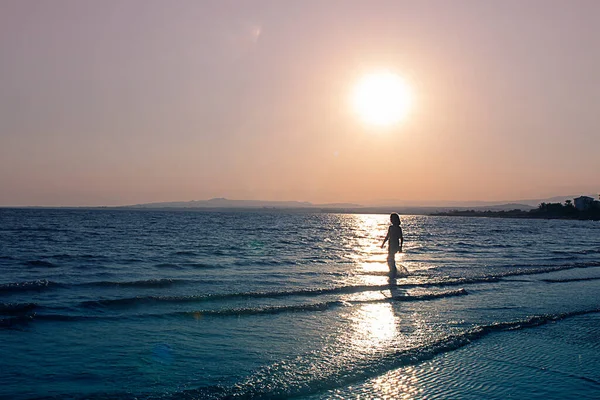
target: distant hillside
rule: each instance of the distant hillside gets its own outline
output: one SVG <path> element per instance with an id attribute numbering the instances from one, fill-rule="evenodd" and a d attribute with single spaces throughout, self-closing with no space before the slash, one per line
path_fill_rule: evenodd
<path id="1" fill-rule="evenodd" d="M 523 200 L 516 202 L 447 202 L 437 205 L 430 202 L 424 202 L 420 205 L 411 205 L 399 203 L 384 203 L 367 206 L 353 203 L 335 203 L 317 204 L 301 201 L 275 201 L 253 200 L 235 200 L 223 198 L 214 198 L 207 200 L 198 200 L 175 202 L 163 202 L 139 204 L 121 207 L 118 208 L 149 209 L 211 209 L 215 210 L 222 209 L 279 209 L 286 210 L 299 209 L 311 209 L 329 212 L 374 213 L 382 213 L 397 212 L 403 214 L 429 214 L 442 212 L 471 210 L 478 211 L 508 211 L 517 210 L 528 211 L 533 209 L 541 203 L 549 203 L 562 202 L 578 197 L 579 195 L 559 196 L 551 198 Z"/>
<path id="2" fill-rule="evenodd" d="M 224 198 L 214 198 L 207 200 L 195 200 L 184 202 L 164 202 L 140 204 L 128 206 L 126 208 L 162 209 L 165 208 L 191 208 L 222 209 L 230 208 L 239 209 L 268 208 L 287 209 L 320 208 L 353 208 L 362 207 L 361 205 L 348 203 L 314 204 L 309 202 L 293 201 L 273 201 L 251 200 L 232 200 Z"/>
<path id="3" fill-rule="evenodd" d="M 222 198 L 214 198 L 207 200 L 198 200 L 183 202 L 168 202 L 150 203 L 119 207 L 130 209 L 168 209 L 179 210 L 183 209 L 194 210 L 242 210 L 246 209 L 265 210 L 311 210 L 323 212 L 350 213 L 361 213 L 384 214 L 395 212 L 406 215 L 425 215 L 443 212 L 472 210 L 479 211 L 508 211 L 518 209 L 525 211 L 530 211 L 533 207 L 523 204 L 510 203 L 476 207 L 430 207 L 374 206 L 366 206 L 350 203 L 337 203 L 315 204 L 309 202 L 291 201 L 233 200 Z"/>

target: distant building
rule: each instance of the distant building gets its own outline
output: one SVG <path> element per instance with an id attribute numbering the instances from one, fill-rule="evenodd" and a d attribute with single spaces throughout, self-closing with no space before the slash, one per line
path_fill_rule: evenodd
<path id="1" fill-rule="evenodd" d="M 579 197 L 574 199 L 574 204 L 575 208 L 581 211 L 588 210 L 593 205 L 595 201 L 594 198 L 587 196 L 581 196 Z"/>

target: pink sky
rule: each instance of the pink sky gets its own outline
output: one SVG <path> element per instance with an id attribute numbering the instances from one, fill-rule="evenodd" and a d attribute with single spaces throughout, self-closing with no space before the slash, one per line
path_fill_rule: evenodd
<path id="1" fill-rule="evenodd" d="M 598 1 L 442 1 L 240 1 L 51 1 L 1 0 L 0 5 L 0 206 L 35 205 L 112 205 L 225 197 L 235 199 L 289 200 L 368 203 L 384 199 L 405 202 L 463 200 L 511 200 L 597 192 L 600 187 L 600 37 Z M 397 126 L 380 130 L 363 125 L 347 105 L 352 86 L 364 73 L 381 68 L 395 71 L 411 84 L 415 103 L 407 119 Z"/>

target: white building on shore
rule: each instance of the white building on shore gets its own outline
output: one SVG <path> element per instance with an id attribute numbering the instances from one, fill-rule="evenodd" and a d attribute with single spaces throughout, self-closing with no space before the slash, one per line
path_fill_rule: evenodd
<path id="1" fill-rule="evenodd" d="M 589 209 L 594 204 L 595 200 L 594 198 L 587 196 L 581 196 L 574 199 L 574 204 L 575 208 L 581 211 L 583 211 Z"/>

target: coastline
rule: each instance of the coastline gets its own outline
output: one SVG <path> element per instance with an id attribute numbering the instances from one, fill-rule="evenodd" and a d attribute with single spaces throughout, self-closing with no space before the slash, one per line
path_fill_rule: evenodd
<path id="1" fill-rule="evenodd" d="M 478 217 L 501 218 L 541 219 L 576 220 L 585 220 L 600 221 L 600 212 L 593 213 L 567 214 L 562 215 L 549 213 L 539 212 L 537 210 L 527 211 L 520 210 L 504 211 L 487 211 L 465 210 L 452 210 L 452 211 L 433 213 L 428 215 L 435 216 L 466 217 Z"/>

